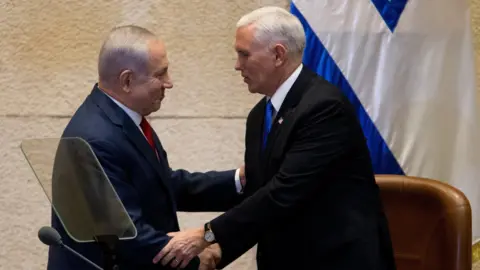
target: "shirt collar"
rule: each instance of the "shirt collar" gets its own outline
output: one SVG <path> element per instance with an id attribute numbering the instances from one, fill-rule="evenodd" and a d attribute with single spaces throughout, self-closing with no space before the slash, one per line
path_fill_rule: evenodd
<path id="1" fill-rule="evenodd" d="M 297 68 L 290 76 L 287 80 L 283 82 L 281 86 L 279 87 L 271 98 L 271 102 L 277 113 L 280 109 L 282 104 L 283 103 L 286 96 L 292 87 L 294 83 L 297 79 L 302 69 L 303 65 L 301 63 Z"/>
<path id="2" fill-rule="evenodd" d="M 142 120 L 142 116 L 138 113 L 129 108 L 106 93 L 103 90 L 102 92 L 106 95 L 122 109 L 123 109 L 125 113 L 129 116 L 136 125 L 139 126 Z"/>

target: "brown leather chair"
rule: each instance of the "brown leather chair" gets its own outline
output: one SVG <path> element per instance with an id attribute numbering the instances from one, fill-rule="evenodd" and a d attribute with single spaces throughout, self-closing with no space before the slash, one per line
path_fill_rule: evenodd
<path id="1" fill-rule="evenodd" d="M 376 180 L 380 188 L 385 210 L 388 220 L 398 270 L 461 270 L 472 269 L 472 244 L 471 211 L 469 202 L 464 194 L 457 189 L 443 182 L 422 178 L 393 175 L 376 175 Z"/>

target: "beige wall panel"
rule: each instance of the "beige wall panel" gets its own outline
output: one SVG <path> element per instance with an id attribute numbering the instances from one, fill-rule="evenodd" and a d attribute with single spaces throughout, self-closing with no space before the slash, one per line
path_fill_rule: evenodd
<path id="1" fill-rule="evenodd" d="M 185 168 L 191 170 L 226 170 L 236 168 L 243 164 L 244 154 L 245 119 L 157 119 L 151 120 L 151 122 L 168 154 L 169 161 L 172 168 Z"/>
<path id="2" fill-rule="evenodd" d="M 477 94 L 478 102 L 477 104 L 480 104 L 480 0 L 469 0 L 471 5 L 471 12 L 470 12 L 472 24 L 472 29 L 474 36 L 475 53 L 476 61 L 476 77 L 478 96 Z"/>
<path id="3" fill-rule="evenodd" d="M 233 48 L 235 22 L 246 12 L 264 5 L 286 5 L 286 0 L 236 1 L 209 1 L 189 0 L 167 1 L 72 1 L 14 1 L 2 0 L 0 11 L 0 69 L 0 115 L 36 115 L 40 114 L 57 115 L 71 115 L 84 96 L 91 88 L 91 84 L 96 80 L 96 59 L 102 41 L 107 31 L 115 25 L 133 23 L 146 27 L 159 34 L 165 39 L 171 63 L 171 74 L 176 86 L 170 93 L 162 114 L 173 115 L 245 115 L 248 109 L 258 97 L 249 95 L 240 77 L 233 69 L 235 54 Z"/>

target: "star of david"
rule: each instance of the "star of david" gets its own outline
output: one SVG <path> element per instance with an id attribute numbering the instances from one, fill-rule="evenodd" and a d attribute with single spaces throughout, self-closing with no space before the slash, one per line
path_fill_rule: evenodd
<path id="1" fill-rule="evenodd" d="M 371 0 L 383 19 L 390 30 L 393 33 L 404 10 L 408 0 Z"/>

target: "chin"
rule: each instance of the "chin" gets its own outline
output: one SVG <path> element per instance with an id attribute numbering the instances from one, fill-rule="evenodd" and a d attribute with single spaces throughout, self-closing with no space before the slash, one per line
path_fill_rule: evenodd
<path id="1" fill-rule="evenodd" d="M 252 85 L 247 84 L 247 88 L 250 93 L 255 93 L 256 92 L 254 87 L 250 86 Z"/>
<path id="2" fill-rule="evenodd" d="M 145 110 L 142 115 L 146 117 L 147 116 L 148 116 L 152 113 L 154 112 L 150 110 Z"/>
<path id="3" fill-rule="evenodd" d="M 248 88 L 249 92 L 254 94 L 259 93 L 257 89 L 249 87 Z"/>
<path id="4" fill-rule="evenodd" d="M 147 116 L 158 111 L 159 110 L 161 106 L 159 105 L 157 106 L 153 107 L 155 108 L 150 108 L 147 112 L 146 110 L 146 114 L 143 116 Z"/>

